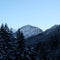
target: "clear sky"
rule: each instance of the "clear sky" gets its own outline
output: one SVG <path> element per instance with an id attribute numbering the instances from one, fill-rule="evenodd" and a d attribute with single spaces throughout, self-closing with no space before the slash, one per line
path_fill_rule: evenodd
<path id="1" fill-rule="evenodd" d="M 28 24 L 31 25 L 38 27 L 44 30 L 51 27 L 52 26 L 56 24 L 60 24 L 60 0 L 0 0 L 0 25 L 3 23 L 7 23 L 9 27 L 11 27 L 15 29 L 16 29 Z"/>

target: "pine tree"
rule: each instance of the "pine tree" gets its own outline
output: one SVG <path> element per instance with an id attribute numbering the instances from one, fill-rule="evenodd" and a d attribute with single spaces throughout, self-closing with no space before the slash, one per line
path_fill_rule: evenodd
<path id="1" fill-rule="evenodd" d="M 5 31 L 9 32 L 9 29 L 7 24 L 6 23 L 4 27 Z"/>
<path id="2" fill-rule="evenodd" d="M 24 49 L 24 37 L 22 33 L 21 34 L 20 29 L 18 29 L 17 33 L 16 31 L 17 42 L 16 40 L 17 44 L 17 55 L 18 59 L 22 59 L 21 54 L 23 53 Z"/>
<path id="3" fill-rule="evenodd" d="M 14 55 L 15 57 L 15 52 L 13 46 L 14 48 L 12 40 L 14 39 L 10 38 L 14 36 L 11 36 L 11 33 L 9 33 L 9 29 L 7 25 L 4 26 L 3 23 L 1 27 L 0 26 L 0 31 L 1 39 L 0 40 L 3 40 L 2 45 L 4 47 L 0 48 L 4 50 L 1 50 L 3 58 L 2 59 L 4 58 L 5 59 L 7 60 L 7 57 L 11 59 L 13 59 Z"/>

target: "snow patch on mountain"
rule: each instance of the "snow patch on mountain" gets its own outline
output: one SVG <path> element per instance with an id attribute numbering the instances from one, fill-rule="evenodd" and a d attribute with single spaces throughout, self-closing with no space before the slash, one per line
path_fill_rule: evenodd
<path id="1" fill-rule="evenodd" d="M 29 37 L 37 35 L 43 32 L 40 28 L 29 25 L 26 25 L 22 27 L 21 26 L 20 30 L 24 35 L 25 38 L 29 38 Z"/>

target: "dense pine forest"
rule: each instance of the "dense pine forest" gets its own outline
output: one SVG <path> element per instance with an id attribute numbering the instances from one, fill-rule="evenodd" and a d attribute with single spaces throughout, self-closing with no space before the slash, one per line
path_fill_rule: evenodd
<path id="1" fill-rule="evenodd" d="M 29 38 L 27 39 L 24 38 L 23 32 L 19 31 L 21 30 L 19 29 L 15 32 L 11 31 L 13 30 L 11 29 L 6 25 L 8 24 L 3 25 L 3 23 L 0 27 L 0 60 L 60 60 L 60 25 L 57 29 L 53 29 L 55 30 L 53 31 L 48 34 L 45 33 L 49 31 L 49 30 L 46 31 L 38 35 L 42 37 L 39 38 L 39 42 L 33 46 L 31 45 L 25 46 L 28 44 L 24 42 L 27 40 L 29 40 Z M 31 40 L 33 37 L 34 41 L 36 38 L 34 38 L 38 36 L 35 36 L 30 38 Z"/>
<path id="2" fill-rule="evenodd" d="M 35 60 L 35 55 L 36 55 L 33 50 L 33 48 L 32 50 L 29 46 L 28 49 L 26 46 L 25 48 L 24 40 L 25 42 L 24 38 L 23 33 L 19 31 L 21 30 L 19 29 L 14 33 L 11 28 L 10 30 L 7 25 L 8 24 L 3 25 L 3 23 L 0 28 L 0 60 L 30 60 L 34 59 Z"/>

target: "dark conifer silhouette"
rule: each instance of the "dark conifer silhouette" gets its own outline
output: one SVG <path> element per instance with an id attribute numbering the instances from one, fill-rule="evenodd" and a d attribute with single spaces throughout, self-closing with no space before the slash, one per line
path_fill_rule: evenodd
<path id="1" fill-rule="evenodd" d="M 43 34 L 41 39 L 40 39 L 39 43 L 35 44 L 34 46 L 30 45 L 27 46 L 25 45 L 26 43 L 25 44 L 26 40 L 25 42 L 26 38 L 25 40 L 23 34 L 20 30 L 19 28 L 16 32 L 11 31 L 13 30 L 11 29 L 9 29 L 6 23 L 5 25 L 2 24 L 0 28 L 0 60 L 60 60 L 60 27 L 59 27 L 51 33 L 46 34 L 46 32 L 44 33 L 40 33 Z M 38 41 L 38 38 L 37 39 Z"/>
<path id="2" fill-rule="evenodd" d="M 21 34 L 20 30 L 19 28 L 17 32 L 16 33 L 17 42 L 16 40 L 17 48 L 16 47 L 17 52 L 17 55 L 18 59 L 22 59 L 22 56 L 21 56 L 23 52 L 25 47 L 24 46 L 24 37 L 22 33 Z"/>

